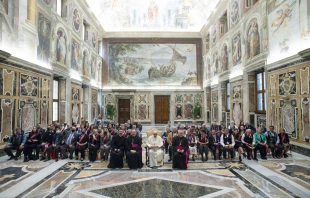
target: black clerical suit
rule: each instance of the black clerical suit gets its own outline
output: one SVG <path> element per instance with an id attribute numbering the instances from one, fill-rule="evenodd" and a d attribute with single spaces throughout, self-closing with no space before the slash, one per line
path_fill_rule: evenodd
<path id="1" fill-rule="evenodd" d="M 173 138 L 173 140 L 172 144 L 174 156 L 173 161 L 173 168 L 182 169 L 186 170 L 187 168 L 186 157 L 186 153 L 188 149 L 188 142 L 187 138 L 183 136 L 184 137 L 182 137 L 177 136 Z M 178 149 L 183 150 L 185 150 L 182 152 L 178 152 Z"/>
<path id="2" fill-rule="evenodd" d="M 62 157 L 63 159 L 68 158 L 67 149 L 68 149 L 70 154 L 69 158 L 72 159 L 73 159 L 73 153 L 75 149 L 75 145 L 78 137 L 78 135 L 76 131 L 72 131 L 70 128 L 69 130 L 65 130 L 67 131 L 64 136 L 62 143 L 61 148 Z"/>
<path id="3" fill-rule="evenodd" d="M 85 149 L 89 148 L 88 147 L 89 136 L 85 133 L 83 133 L 79 135 L 76 142 L 75 149 L 75 158 L 78 159 L 78 154 L 80 151 L 81 155 L 81 160 L 85 159 Z"/>
<path id="4" fill-rule="evenodd" d="M 141 168 L 143 167 L 142 158 L 142 151 L 141 144 L 142 146 L 142 141 L 141 137 L 138 137 L 137 135 L 134 137 L 130 135 L 127 139 L 126 137 L 126 157 L 129 169 L 136 169 Z M 131 150 L 133 150 L 136 152 L 132 153 L 131 154 Z"/>
<path id="5" fill-rule="evenodd" d="M 114 135 L 111 142 L 111 147 L 110 162 L 108 166 L 108 168 L 123 168 L 123 156 L 126 144 L 126 139 L 124 136 Z"/>

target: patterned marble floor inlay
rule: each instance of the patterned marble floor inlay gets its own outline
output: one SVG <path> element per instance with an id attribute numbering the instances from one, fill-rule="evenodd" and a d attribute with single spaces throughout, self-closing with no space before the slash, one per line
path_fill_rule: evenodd
<path id="1" fill-rule="evenodd" d="M 213 187 L 196 185 L 178 182 L 160 179 L 152 179 L 148 180 L 114 186 L 90 191 L 96 194 L 107 196 L 112 198 L 123 197 L 147 198 L 149 198 L 151 194 L 155 197 L 177 197 L 181 198 L 192 197 L 199 197 L 212 194 L 221 190 Z"/>
<path id="2" fill-rule="evenodd" d="M 107 168 L 108 162 L 102 162 L 91 163 L 86 161 L 82 162 L 74 160 L 61 160 L 58 162 L 38 162 L 40 161 L 25 163 L 19 162 L 0 162 L 0 197 L 11 198 L 9 197 L 26 198 L 46 198 L 59 197 L 68 198 L 125 197 L 134 198 L 145 197 L 149 198 L 164 197 L 231 197 L 247 198 L 249 197 L 278 198 L 295 197 L 308 198 L 310 193 L 309 160 L 289 158 L 287 159 L 260 161 L 259 162 L 251 161 L 238 162 L 234 161 L 226 161 L 190 162 L 186 171 L 172 169 L 172 163 L 165 163 L 164 166 L 154 169 L 145 166 L 141 169 L 137 170 L 129 170 L 126 164 L 123 169 L 111 169 Z M 11 189 L 17 191 L 14 196 L 10 196 Z M 17 185 L 25 186 L 22 190 L 18 191 Z"/>

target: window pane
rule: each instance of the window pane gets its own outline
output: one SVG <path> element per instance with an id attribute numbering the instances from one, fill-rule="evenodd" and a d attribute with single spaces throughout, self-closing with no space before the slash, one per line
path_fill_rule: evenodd
<path id="1" fill-rule="evenodd" d="M 266 93 L 264 93 L 264 110 L 268 109 L 267 108 L 267 102 L 266 97 Z"/>
<path id="2" fill-rule="evenodd" d="M 230 83 L 227 83 L 227 96 L 230 96 Z"/>
<path id="3" fill-rule="evenodd" d="M 61 10 L 62 4 L 62 0 L 57 0 L 57 4 L 56 2 L 57 6 L 57 14 L 61 16 Z"/>
<path id="4" fill-rule="evenodd" d="M 260 74 L 257 74 L 256 79 L 257 86 L 257 90 L 262 90 L 262 73 L 258 73 Z"/>
<path id="5" fill-rule="evenodd" d="M 230 110 L 230 97 L 227 97 L 227 110 Z"/>
<path id="6" fill-rule="evenodd" d="M 263 72 L 264 86 L 264 90 L 266 90 L 266 83 L 265 72 Z"/>
<path id="7" fill-rule="evenodd" d="M 54 121 L 58 120 L 58 102 L 53 102 L 53 121 Z"/>
<path id="8" fill-rule="evenodd" d="M 53 99 L 58 99 L 58 81 L 56 80 L 54 80 L 53 94 Z"/>
<path id="9" fill-rule="evenodd" d="M 262 93 L 258 93 L 260 94 L 257 94 L 257 110 L 263 110 L 263 102 Z"/>

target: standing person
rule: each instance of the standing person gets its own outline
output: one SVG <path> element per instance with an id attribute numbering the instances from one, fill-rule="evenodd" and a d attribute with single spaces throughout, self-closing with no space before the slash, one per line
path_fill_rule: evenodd
<path id="1" fill-rule="evenodd" d="M 62 159 L 64 159 L 68 158 L 67 149 L 69 150 L 70 156 L 69 154 L 69 159 L 73 159 L 73 153 L 75 150 L 75 146 L 78 139 L 78 134 L 75 127 L 72 127 L 72 129 L 67 131 L 63 139 L 62 143 L 63 143 L 61 147 Z"/>
<path id="2" fill-rule="evenodd" d="M 104 120 L 101 115 L 102 114 L 98 114 L 98 117 L 94 119 L 94 125 L 97 126 L 98 121 L 100 126 L 101 125 L 104 126 Z"/>
<path id="3" fill-rule="evenodd" d="M 124 152 L 126 144 L 126 139 L 123 135 L 124 131 L 121 129 L 120 131 L 119 129 L 118 135 L 113 136 L 111 144 L 110 162 L 108 166 L 108 168 L 113 168 L 111 169 L 119 168 L 123 168 L 123 160 Z"/>
<path id="4" fill-rule="evenodd" d="M 140 138 L 142 136 L 141 132 L 142 134 L 142 128 L 143 128 L 140 120 L 139 120 L 137 125 L 137 129 L 138 127 L 140 134 Z"/>
<path id="5" fill-rule="evenodd" d="M 268 132 L 267 131 L 267 130 L 265 126 L 265 123 L 263 122 L 260 123 L 260 128 L 262 128 L 262 133 Z"/>
<path id="6" fill-rule="evenodd" d="M 40 143 L 41 137 L 41 135 L 39 131 L 38 131 L 36 127 L 33 127 L 32 131 L 30 132 L 25 145 L 24 152 L 24 162 L 28 162 L 31 158 L 32 156 L 32 152 L 34 148 L 35 150 Z"/>
<path id="7" fill-rule="evenodd" d="M 100 135 L 102 135 L 100 139 L 100 148 L 101 152 L 100 153 L 101 157 L 101 161 L 108 161 L 109 153 L 110 153 L 111 143 L 112 137 L 111 139 L 111 134 L 109 134 L 107 130 L 103 131 L 103 134 Z"/>
<path id="8" fill-rule="evenodd" d="M 131 120 L 128 120 L 127 123 L 127 129 L 132 129 L 132 127 Z"/>
<path id="9" fill-rule="evenodd" d="M 167 140 L 168 144 L 169 156 L 168 162 L 171 162 L 172 160 L 172 142 L 174 137 L 178 135 L 177 132 L 177 128 L 175 127 L 174 126 L 172 132 L 168 134 Z"/>
<path id="10" fill-rule="evenodd" d="M 78 160 L 78 155 L 79 151 L 81 153 L 81 157 L 80 159 L 82 162 L 85 158 L 85 151 L 88 147 L 89 136 L 86 134 L 86 130 L 84 129 L 82 129 L 81 134 L 79 134 L 78 138 L 77 136 L 77 141 L 75 147 L 75 159 Z"/>
<path id="11" fill-rule="evenodd" d="M 279 147 L 278 145 L 279 152 L 278 150 L 279 154 L 277 155 L 281 156 L 282 155 L 282 151 L 283 151 L 283 155 L 285 159 L 286 158 L 288 157 L 287 153 L 290 148 L 289 142 L 289 137 L 287 133 L 286 133 L 284 128 L 281 128 L 280 131 L 279 136 L 278 134 L 279 138 Z"/>
<path id="12" fill-rule="evenodd" d="M 251 129 L 247 129 L 245 134 L 243 134 L 241 140 L 245 149 L 246 149 L 247 155 L 247 159 L 250 160 L 251 160 L 251 156 L 253 159 L 253 155 L 252 151 L 254 148 L 255 141 L 255 137 L 252 134 L 252 133 Z"/>
<path id="13" fill-rule="evenodd" d="M 92 134 L 89 135 L 89 158 L 90 162 L 94 162 L 96 161 L 97 153 L 97 152 L 100 147 L 100 135 L 98 134 L 98 130 L 94 129 L 96 130 L 93 130 Z"/>
<path id="14" fill-rule="evenodd" d="M 256 128 L 253 126 L 248 123 L 250 122 L 245 122 L 244 128 L 246 129 L 250 129 L 254 132 L 256 132 Z"/>
<path id="15" fill-rule="evenodd" d="M 166 126 L 164 127 L 167 128 L 168 127 L 171 132 L 173 130 L 173 126 L 171 125 L 171 121 L 168 121 Z"/>
<path id="16" fill-rule="evenodd" d="M 278 147 L 280 140 L 278 135 L 277 132 L 274 131 L 274 126 L 270 126 L 269 129 L 269 131 L 265 132 L 265 134 L 267 142 L 268 148 L 270 148 L 272 155 L 273 159 L 274 158 L 278 157 L 275 152 L 275 149 L 278 148 Z"/>
<path id="17" fill-rule="evenodd" d="M 213 129 L 217 132 L 222 130 L 220 125 L 216 125 L 218 124 L 214 121 L 212 125 L 210 127 L 210 131 L 214 130 Z"/>
<path id="18" fill-rule="evenodd" d="M 184 131 L 180 130 L 178 133 L 178 136 L 173 139 L 173 154 L 174 152 L 173 161 L 173 168 L 181 169 L 186 170 L 187 168 L 186 157 L 187 159 L 186 153 L 188 149 L 188 141 L 184 136 Z"/>
<path id="19" fill-rule="evenodd" d="M 129 169 L 139 169 L 143 167 L 142 158 L 142 146 L 141 148 L 142 142 L 142 138 L 138 136 L 135 129 L 132 129 L 131 134 L 126 140 L 126 158 L 128 162 L 128 165 Z"/>
<path id="20" fill-rule="evenodd" d="M 16 127 L 15 132 L 9 139 L 8 143 L 4 149 L 5 153 L 10 157 L 8 160 L 16 159 L 14 160 L 17 161 L 19 156 L 21 155 L 21 153 L 24 149 L 25 144 L 27 139 L 24 133 L 21 133 L 21 128 L 17 128 Z M 13 155 L 12 150 L 16 150 L 16 154 L 14 157 L 14 153 Z"/>
<path id="21" fill-rule="evenodd" d="M 258 128 L 256 133 L 254 134 L 255 142 L 254 156 L 254 160 L 258 161 L 257 156 L 257 150 L 259 150 L 261 155 L 261 159 L 266 160 L 267 160 L 266 155 L 266 150 L 268 145 L 267 144 L 267 140 L 265 134 L 262 133 L 262 129 L 260 128 Z"/>
<path id="22" fill-rule="evenodd" d="M 199 144 L 199 148 L 202 160 L 203 161 L 209 161 L 208 160 L 208 143 L 209 143 L 208 139 L 208 135 L 207 135 L 205 130 L 200 130 L 200 135 L 198 137 L 198 141 L 197 143 Z M 205 160 L 204 160 L 203 155 L 204 153 L 205 155 Z"/>
<path id="23" fill-rule="evenodd" d="M 207 127 L 205 123 L 203 123 L 199 131 L 204 130 L 205 132 L 205 134 L 207 134 L 208 137 L 210 134 L 210 132 Z"/>
<path id="24" fill-rule="evenodd" d="M 163 141 L 161 137 L 159 136 L 158 135 L 157 131 L 153 131 L 153 135 L 149 137 L 148 136 L 147 143 L 148 144 L 146 144 L 149 149 L 149 158 L 150 168 L 153 168 L 164 165 L 163 164 L 163 152 L 161 148 L 163 145 Z"/>
<path id="25" fill-rule="evenodd" d="M 165 148 L 165 152 L 167 155 L 168 151 L 168 148 L 169 144 L 167 140 L 168 136 L 170 132 L 170 128 L 168 127 L 166 127 L 166 131 L 164 131 L 164 133 L 162 135 L 163 143 Z"/>
<path id="26" fill-rule="evenodd" d="M 235 143 L 234 138 L 232 134 L 230 134 L 228 129 L 225 129 L 224 134 L 222 134 L 221 139 L 220 141 L 222 146 L 223 146 L 223 155 L 225 161 L 226 159 L 226 155 L 228 150 L 230 152 L 230 156 L 231 160 L 233 159 L 234 155 L 234 147 Z"/>

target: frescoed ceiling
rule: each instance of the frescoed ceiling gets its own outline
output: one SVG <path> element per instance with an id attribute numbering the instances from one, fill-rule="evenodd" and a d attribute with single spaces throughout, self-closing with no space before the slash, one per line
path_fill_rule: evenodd
<path id="1" fill-rule="evenodd" d="M 125 31 L 178 31 L 199 32 L 215 7 L 220 0 L 87 0 L 88 4 L 106 32 Z"/>

